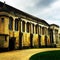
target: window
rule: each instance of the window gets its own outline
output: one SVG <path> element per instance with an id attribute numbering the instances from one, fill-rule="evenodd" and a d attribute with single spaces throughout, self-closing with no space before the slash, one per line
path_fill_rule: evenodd
<path id="1" fill-rule="evenodd" d="M 9 19 L 9 29 L 12 30 L 13 30 L 13 18 L 11 16 Z"/>
<path id="2" fill-rule="evenodd" d="M 25 23 L 26 22 L 22 21 L 22 31 L 25 32 Z"/>
<path id="3" fill-rule="evenodd" d="M 42 35 L 44 35 L 44 27 L 42 27 Z"/>
<path id="4" fill-rule="evenodd" d="M 36 25 L 35 29 L 36 31 L 36 35 L 38 32 L 38 25 Z"/>
<path id="5" fill-rule="evenodd" d="M 4 22 L 4 18 L 1 18 L 1 22 L 3 23 Z"/>
<path id="6" fill-rule="evenodd" d="M 29 22 L 27 22 L 27 32 L 31 32 L 31 26 Z"/>
<path id="7" fill-rule="evenodd" d="M 41 25 L 40 27 L 40 35 L 41 33 Z"/>
<path id="8" fill-rule="evenodd" d="M 45 26 L 44 31 L 45 35 L 47 35 L 48 34 L 48 30 Z"/>
<path id="9" fill-rule="evenodd" d="M 27 32 L 29 32 L 29 23 L 27 21 Z"/>
<path id="10" fill-rule="evenodd" d="M 34 32 L 34 23 L 33 25 L 33 34 Z"/>
<path id="11" fill-rule="evenodd" d="M 18 19 L 15 19 L 15 30 L 18 31 Z"/>
<path id="12" fill-rule="evenodd" d="M 58 45 L 58 30 L 55 30 L 55 36 L 56 42 Z"/>

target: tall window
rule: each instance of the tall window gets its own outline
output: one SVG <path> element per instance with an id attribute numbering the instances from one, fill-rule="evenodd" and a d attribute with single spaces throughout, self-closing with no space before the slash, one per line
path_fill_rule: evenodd
<path id="1" fill-rule="evenodd" d="M 1 22 L 3 23 L 4 22 L 4 18 L 1 18 Z"/>
<path id="2" fill-rule="evenodd" d="M 56 43 L 58 43 L 58 30 L 55 29 L 55 35 Z"/>
<path id="3" fill-rule="evenodd" d="M 48 31 L 46 27 L 45 26 L 44 31 L 44 32 L 46 36 Z"/>
<path id="4" fill-rule="evenodd" d="M 25 32 L 25 23 L 26 22 L 22 21 L 22 31 Z"/>
<path id="5" fill-rule="evenodd" d="M 42 27 L 42 35 L 44 35 L 44 27 Z"/>
<path id="6" fill-rule="evenodd" d="M 15 19 L 15 30 L 18 31 L 18 19 Z"/>
<path id="7" fill-rule="evenodd" d="M 27 22 L 27 32 L 29 32 L 29 22 Z"/>
<path id="8" fill-rule="evenodd" d="M 36 25 L 35 29 L 36 31 L 36 35 L 38 32 L 38 25 Z"/>
<path id="9" fill-rule="evenodd" d="M 12 30 L 13 30 L 13 18 L 11 16 L 9 19 L 9 29 Z"/>
<path id="10" fill-rule="evenodd" d="M 41 25 L 40 27 L 40 36 L 41 34 Z"/>
<path id="11" fill-rule="evenodd" d="M 33 34 L 34 32 L 34 24 L 32 25 L 33 27 Z"/>

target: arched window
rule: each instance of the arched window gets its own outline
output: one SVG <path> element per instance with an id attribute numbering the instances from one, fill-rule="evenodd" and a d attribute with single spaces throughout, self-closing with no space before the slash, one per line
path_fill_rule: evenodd
<path id="1" fill-rule="evenodd" d="M 34 32 L 34 24 L 32 25 L 33 27 L 33 34 Z"/>
<path id="2" fill-rule="evenodd" d="M 27 22 L 27 32 L 29 32 L 29 22 Z"/>
<path id="3" fill-rule="evenodd" d="M 13 30 L 13 18 L 11 17 L 9 17 L 9 29 L 12 30 Z"/>
<path id="4" fill-rule="evenodd" d="M 25 32 L 25 21 L 22 21 L 22 31 Z"/>
<path id="5" fill-rule="evenodd" d="M 28 21 L 27 24 L 27 32 L 31 32 L 31 25 Z"/>
<path id="6" fill-rule="evenodd" d="M 1 18 L 1 22 L 3 23 L 4 22 L 4 18 Z"/>
<path id="7" fill-rule="evenodd" d="M 44 27 L 42 27 L 42 35 L 44 35 Z"/>
<path id="8" fill-rule="evenodd" d="M 48 35 L 48 30 L 45 26 L 45 30 L 44 28 L 45 32 L 45 35 Z"/>
<path id="9" fill-rule="evenodd" d="M 15 30 L 18 31 L 18 19 L 15 19 Z"/>
<path id="10" fill-rule="evenodd" d="M 41 25 L 40 27 L 40 36 L 41 34 Z"/>
<path id="11" fill-rule="evenodd" d="M 36 33 L 37 35 L 38 31 L 38 23 L 35 27 Z"/>

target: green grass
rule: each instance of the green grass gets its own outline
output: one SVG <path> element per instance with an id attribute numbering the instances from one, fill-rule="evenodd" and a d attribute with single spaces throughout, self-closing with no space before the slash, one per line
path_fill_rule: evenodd
<path id="1" fill-rule="evenodd" d="M 60 60 L 60 50 L 55 50 L 57 51 L 50 51 L 38 53 L 30 57 L 30 60 Z"/>

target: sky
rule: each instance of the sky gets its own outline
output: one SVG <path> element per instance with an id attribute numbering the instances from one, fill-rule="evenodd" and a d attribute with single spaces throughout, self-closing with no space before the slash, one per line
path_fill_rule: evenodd
<path id="1" fill-rule="evenodd" d="M 60 0 L 1 0 L 0 1 L 4 2 L 5 1 L 5 3 L 14 7 L 25 12 L 37 17 L 44 20 L 50 24 L 56 24 L 60 26 Z"/>

